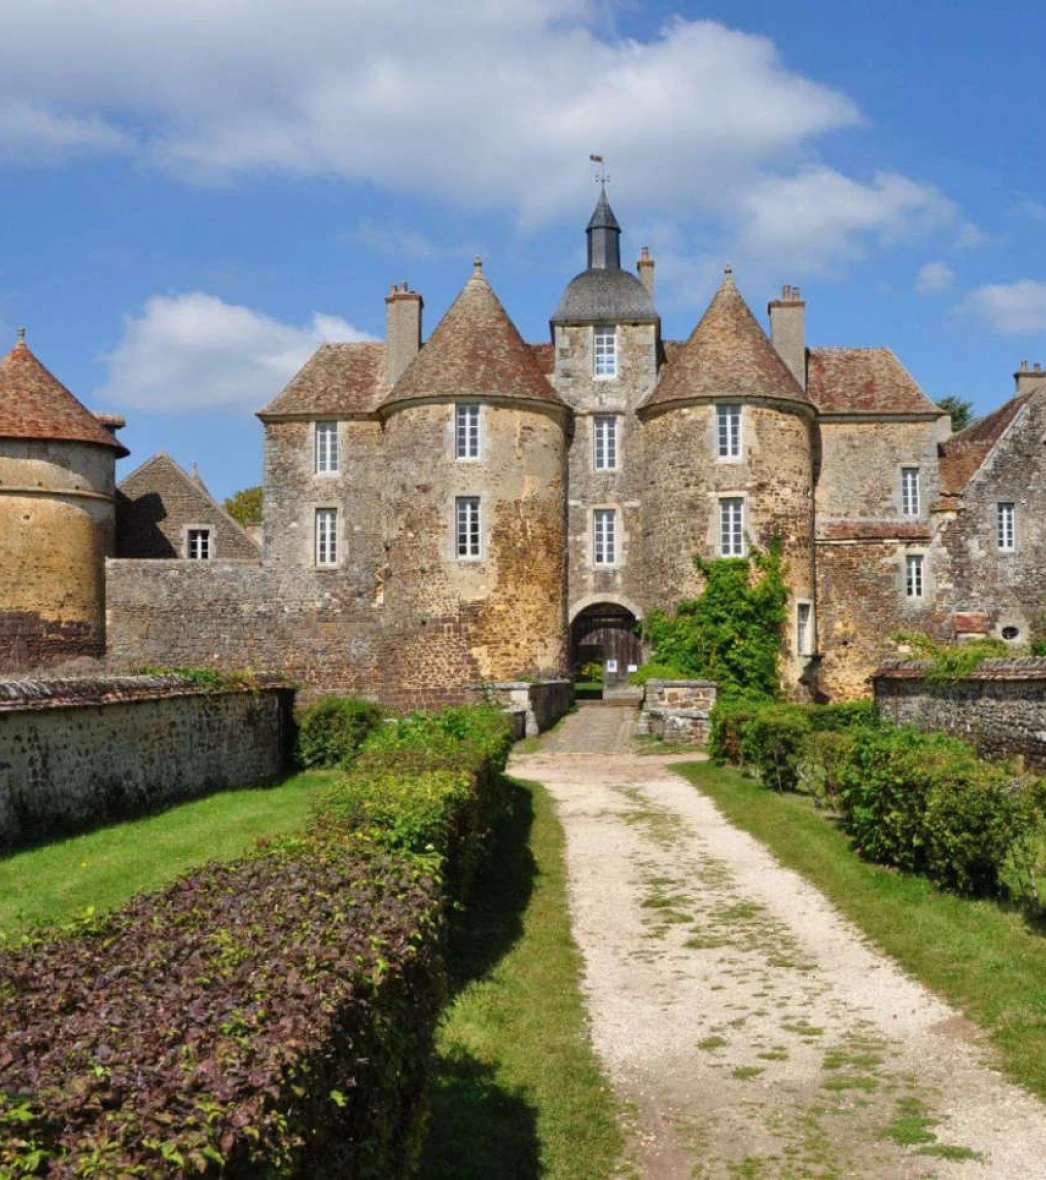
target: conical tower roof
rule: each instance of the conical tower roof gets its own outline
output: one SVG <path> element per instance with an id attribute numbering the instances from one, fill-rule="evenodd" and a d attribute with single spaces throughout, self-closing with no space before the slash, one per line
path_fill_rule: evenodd
<path id="1" fill-rule="evenodd" d="M 537 402 L 566 408 L 538 367 L 530 348 L 523 340 L 489 284 L 478 258 L 472 275 L 435 330 L 381 405 L 383 410 L 410 401 L 473 397 Z"/>
<path id="2" fill-rule="evenodd" d="M 45 368 L 22 339 L 0 362 L 0 437 L 83 442 L 97 444 L 115 450 L 118 456 L 128 455 L 128 451 L 100 421 L 59 381 Z"/>
<path id="3" fill-rule="evenodd" d="M 608 229 L 620 232 L 620 226 L 610 206 L 606 191 L 604 186 L 594 211 L 587 226 L 587 230 Z"/>
<path id="4" fill-rule="evenodd" d="M 728 267 L 723 281 L 699 323 L 669 364 L 663 368 L 658 383 L 640 408 L 645 409 L 713 397 L 758 397 L 812 404 L 756 320 L 737 288 Z"/>

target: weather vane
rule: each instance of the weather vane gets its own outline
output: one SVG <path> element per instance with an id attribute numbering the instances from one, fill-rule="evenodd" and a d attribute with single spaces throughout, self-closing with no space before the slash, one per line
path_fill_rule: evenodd
<path id="1" fill-rule="evenodd" d="M 611 179 L 605 168 L 603 155 L 590 154 L 589 160 L 598 166 L 595 181 L 605 186 Z"/>

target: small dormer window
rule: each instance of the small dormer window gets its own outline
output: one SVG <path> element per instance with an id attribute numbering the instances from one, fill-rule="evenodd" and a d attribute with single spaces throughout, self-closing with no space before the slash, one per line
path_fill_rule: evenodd
<path id="1" fill-rule="evenodd" d="M 594 376 L 599 379 L 617 378 L 617 363 L 616 330 L 615 326 L 598 326 L 594 329 L 593 344 Z"/>

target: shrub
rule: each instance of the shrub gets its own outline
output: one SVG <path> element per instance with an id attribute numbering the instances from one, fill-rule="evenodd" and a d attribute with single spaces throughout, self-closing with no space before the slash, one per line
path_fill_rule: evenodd
<path id="1" fill-rule="evenodd" d="M 346 767 L 352 763 L 364 739 L 381 721 L 384 715 L 382 708 L 371 702 L 356 699 L 327 696 L 302 709 L 298 722 L 297 758 L 300 765 L 306 768 L 325 767 Z"/>
<path id="2" fill-rule="evenodd" d="M 843 702 L 827 705 L 814 705 L 807 708 L 812 730 L 819 733 L 845 731 L 876 726 L 881 722 L 877 706 L 874 700 L 866 699 L 852 702 Z"/>
<path id="3" fill-rule="evenodd" d="M 1020 782 L 1007 767 L 983 762 L 962 742 L 946 736 L 893 727 L 860 732 L 855 740 L 852 761 L 841 771 L 839 795 L 845 826 L 860 854 L 869 859 L 926 875 L 940 885 L 964 894 L 987 895 L 1000 893 L 1006 867 L 1022 833 Z"/>
<path id="4" fill-rule="evenodd" d="M 839 794 L 843 772 L 853 757 L 856 735 L 853 731 L 818 730 L 816 726 L 804 741 L 798 764 L 798 788 L 812 796 L 818 804 L 837 812 L 840 808 Z"/>
<path id="5" fill-rule="evenodd" d="M 447 901 L 458 894 L 488 843 L 487 817 L 497 806 L 499 775 L 512 739 L 509 719 L 495 709 L 460 710 L 406 719 L 373 731 L 356 766 L 321 798 L 306 835 L 284 839 L 235 862 L 206 866 L 158 894 L 140 896 L 107 918 L 0 955 L 0 1175 L 62 1175 L 401 1177 L 410 1173 L 424 1124 L 426 1074 L 439 1007 L 445 994 L 441 947 Z M 392 750 L 441 764 L 420 771 L 387 757 Z"/>
<path id="6" fill-rule="evenodd" d="M 800 707 L 776 702 L 763 697 L 747 697 L 719 698 L 712 710 L 710 740 L 710 751 L 714 757 L 753 767 L 759 774 L 764 784 L 777 790 L 795 790 L 798 783 L 799 765 L 805 739 L 811 730 L 808 712 Z"/>

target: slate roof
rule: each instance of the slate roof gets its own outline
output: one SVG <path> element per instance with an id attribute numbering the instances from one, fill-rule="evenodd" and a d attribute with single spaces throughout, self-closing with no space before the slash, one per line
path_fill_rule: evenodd
<path id="1" fill-rule="evenodd" d="M 325 343 L 315 353 L 278 396 L 257 415 L 264 421 L 286 415 L 335 416 L 373 412 L 387 391 L 386 370 L 386 347 L 383 342 Z"/>
<path id="2" fill-rule="evenodd" d="M 663 367 L 657 384 L 639 408 L 645 409 L 707 397 L 767 397 L 807 404 L 809 400 L 775 349 L 743 299 L 729 270 L 701 320 L 685 343 Z"/>
<path id="3" fill-rule="evenodd" d="M 1012 398 L 990 414 L 978 420 L 943 443 L 940 448 L 940 484 L 942 495 L 954 495 L 961 493 L 1006 430 L 1033 396 L 1046 390 L 1046 383 L 1041 383 Z"/>
<path id="4" fill-rule="evenodd" d="M 485 397 L 525 401 L 565 407 L 541 371 L 532 348 L 524 342 L 477 264 L 473 273 L 433 333 L 399 379 L 381 406 L 386 409 L 408 401 L 468 397 Z"/>
<path id="5" fill-rule="evenodd" d="M 60 382 L 41 363 L 24 342 L 20 341 L 0 362 L 0 437 L 69 441 L 91 443 L 113 449 L 119 458 L 130 453 L 127 448 Z"/>
<path id="6" fill-rule="evenodd" d="M 659 319 L 653 300 L 639 278 L 628 271 L 618 268 L 593 268 L 581 272 L 569 283 L 551 320 L 552 324 L 562 323 L 583 324 L 606 323 L 656 323 Z"/>
<path id="7" fill-rule="evenodd" d="M 889 348 L 814 348 L 808 350 L 807 373 L 807 393 L 822 412 L 837 414 L 923 414 L 939 416 L 942 412 L 928 397 Z"/>

